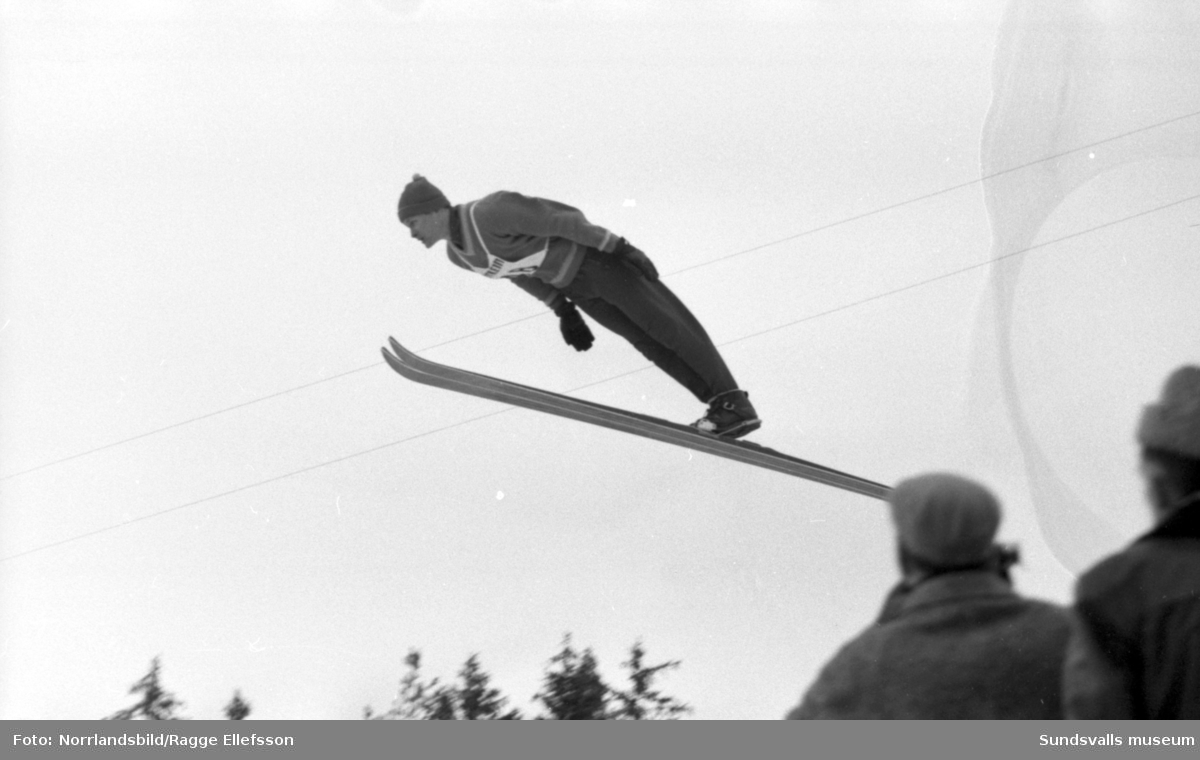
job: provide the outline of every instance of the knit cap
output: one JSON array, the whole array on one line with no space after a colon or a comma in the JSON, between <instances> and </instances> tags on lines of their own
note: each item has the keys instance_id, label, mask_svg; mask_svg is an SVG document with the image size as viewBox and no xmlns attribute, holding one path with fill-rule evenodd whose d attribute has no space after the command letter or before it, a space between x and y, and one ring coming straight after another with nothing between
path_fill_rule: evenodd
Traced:
<instances>
[{"instance_id":1,"label":"knit cap","mask_svg":"<svg viewBox=\"0 0 1200 760\"><path fill-rule=\"evenodd\" d=\"M892 491L888 500L900 543L914 555L935 566L949 568L975 564L986 561L1001 519L1000 503L987 488L971 480L954 474L936 472L919 475L900 482Z\"/></svg>"},{"instance_id":2,"label":"knit cap","mask_svg":"<svg viewBox=\"0 0 1200 760\"><path fill-rule=\"evenodd\" d=\"M1187 458L1200 460L1200 366L1186 365L1175 370L1167 379L1158 402L1145 406L1137 431L1137 440L1144 447L1166 451Z\"/></svg>"},{"instance_id":3,"label":"knit cap","mask_svg":"<svg viewBox=\"0 0 1200 760\"><path fill-rule=\"evenodd\" d=\"M421 175L415 173L412 179L405 187L400 196L398 207L398 216L402 222L420 215L451 207L449 200L440 190Z\"/></svg>"}]
</instances>

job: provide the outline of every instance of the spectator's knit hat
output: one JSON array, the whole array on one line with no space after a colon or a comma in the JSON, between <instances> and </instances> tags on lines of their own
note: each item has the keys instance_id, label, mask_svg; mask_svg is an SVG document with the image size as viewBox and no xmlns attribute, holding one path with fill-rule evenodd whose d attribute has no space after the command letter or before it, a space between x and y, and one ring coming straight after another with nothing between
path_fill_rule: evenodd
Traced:
<instances>
[{"instance_id":1,"label":"spectator's knit hat","mask_svg":"<svg viewBox=\"0 0 1200 760\"><path fill-rule=\"evenodd\" d=\"M1168 378L1163 388L1160 401L1145 406L1137 432L1138 441L1143 447L1161 450L1192 459L1200 460L1200 366L1188 365L1176 369Z\"/></svg>"},{"instance_id":2,"label":"spectator's knit hat","mask_svg":"<svg viewBox=\"0 0 1200 760\"><path fill-rule=\"evenodd\" d=\"M985 487L969 479L951 473L927 473L901 481L892 491L888 501L901 545L912 554L937 567L957 567L977 564L987 560L1001 518L1000 506L995 496Z\"/></svg>"},{"instance_id":3,"label":"spectator's knit hat","mask_svg":"<svg viewBox=\"0 0 1200 760\"><path fill-rule=\"evenodd\" d=\"M420 215L437 211L443 208L450 208L451 204L447 198L440 190L421 175L415 173L412 179L405 187L400 196L398 207L398 216L402 222Z\"/></svg>"}]
</instances>

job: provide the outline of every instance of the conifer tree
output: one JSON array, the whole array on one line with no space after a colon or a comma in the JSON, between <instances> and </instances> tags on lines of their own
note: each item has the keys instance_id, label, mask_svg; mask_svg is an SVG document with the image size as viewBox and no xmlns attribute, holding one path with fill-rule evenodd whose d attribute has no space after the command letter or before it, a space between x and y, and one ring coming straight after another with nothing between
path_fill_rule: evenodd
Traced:
<instances>
[{"instance_id":1,"label":"conifer tree","mask_svg":"<svg viewBox=\"0 0 1200 760\"><path fill-rule=\"evenodd\" d=\"M160 659L156 656L152 661L149 672L132 686L129 693L134 694L141 694L141 698L133 705L106 717L107 720L133 720L137 719L156 720L177 720L182 718L176 714L176 710L182 708L183 704L174 695L163 688L160 680L161 670Z\"/></svg>"},{"instance_id":2,"label":"conifer tree","mask_svg":"<svg viewBox=\"0 0 1200 760\"><path fill-rule=\"evenodd\" d=\"M564 637L562 650L551 659L543 680L543 689L533 696L545 706L547 714L541 717L558 720L605 720L608 716L608 707L611 690L604 682L597 669L597 662L590 648L579 653L571 645L571 637L568 633Z\"/></svg>"},{"instance_id":3,"label":"conifer tree","mask_svg":"<svg viewBox=\"0 0 1200 760\"><path fill-rule=\"evenodd\" d=\"M514 709L502 714L507 699L501 696L499 690L490 687L490 676L482 670L477 655L473 654L468 658L459 674L460 684L457 690L457 700L460 712L459 717L464 720L512 720L520 718L520 712Z\"/></svg>"},{"instance_id":4,"label":"conifer tree","mask_svg":"<svg viewBox=\"0 0 1200 760\"><path fill-rule=\"evenodd\" d=\"M691 712L691 707L655 688L655 682L661 673L680 667L679 661L669 661L654 665L645 664L645 650L640 640L631 647L629 660L621 664L629 671L629 689L622 691L611 688L600 675L597 659L590 648L579 651L573 646L570 634L565 634L560 651L550 659L544 672L542 686L533 698L544 710L536 719L569 720L652 720L675 719ZM508 700L491 683L491 676L483 670L477 654L472 654L460 669L457 682L442 684L438 679L426 680L420 675L421 657L419 650L411 650L405 660L410 671L401 679L399 691L389 711L375 715L369 706L364 709L364 718L380 720L519 720L523 717L518 709L504 710Z\"/></svg>"},{"instance_id":5,"label":"conifer tree","mask_svg":"<svg viewBox=\"0 0 1200 760\"><path fill-rule=\"evenodd\" d=\"M435 691L430 697L426 704L426 720L456 720L458 716L456 706L456 699L457 693L453 687L443 686Z\"/></svg>"},{"instance_id":6,"label":"conifer tree","mask_svg":"<svg viewBox=\"0 0 1200 760\"><path fill-rule=\"evenodd\" d=\"M251 705L243 699L239 691L235 691L234 695L230 701L224 708L224 712L227 718L231 720L243 720L251 713Z\"/></svg>"},{"instance_id":7,"label":"conifer tree","mask_svg":"<svg viewBox=\"0 0 1200 760\"><path fill-rule=\"evenodd\" d=\"M374 714L369 706L364 709L364 717L368 719L383 720L413 720L446 719L432 717L436 714L445 715L444 709L439 714L439 708L445 708L444 690L438 686L439 680L425 681L421 676L421 655L419 650L411 649L404 660L408 670L400 682L400 687L391 707L385 712L378 715Z\"/></svg>"},{"instance_id":8,"label":"conifer tree","mask_svg":"<svg viewBox=\"0 0 1200 760\"><path fill-rule=\"evenodd\" d=\"M680 665L680 661L670 661L651 666L644 665L645 650L641 642L637 640L631 648L629 660L621 664L629 670L630 690L613 693L618 706L613 710L612 717L616 719L641 720L652 720L675 719L692 711L691 707L652 688L654 681L661 671L677 669Z\"/></svg>"}]
</instances>

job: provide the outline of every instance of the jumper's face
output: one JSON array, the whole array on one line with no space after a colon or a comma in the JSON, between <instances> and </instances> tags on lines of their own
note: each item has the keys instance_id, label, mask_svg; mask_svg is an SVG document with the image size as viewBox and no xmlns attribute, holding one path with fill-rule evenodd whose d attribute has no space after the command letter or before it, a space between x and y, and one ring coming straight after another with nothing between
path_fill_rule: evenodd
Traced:
<instances>
[{"instance_id":1,"label":"jumper's face","mask_svg":"<svg viewBox=\"0 0 1200 760\"><path fill-rule=\"evenodd\" d=\"M435 243L444 238L442 231L441 216L439 211L420 215L404 220L403 224L409 228L412 237L418 240L427 248L432 247Z\"/></svg>"}]
</instances>

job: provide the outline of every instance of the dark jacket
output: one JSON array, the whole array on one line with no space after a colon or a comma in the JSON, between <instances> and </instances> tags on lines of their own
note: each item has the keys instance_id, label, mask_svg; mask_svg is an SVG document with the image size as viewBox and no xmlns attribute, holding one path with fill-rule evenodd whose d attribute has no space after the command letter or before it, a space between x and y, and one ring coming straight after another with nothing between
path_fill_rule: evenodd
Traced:
<instances>
[{"instance_id":1,"label":"dark jacket","mask_svg":"<svg viewBox=\"0 0 1200 760\"><path fill-rule=\"evenodd\" d=\"M1123 551L1106 558L1080 577L1076 587L1077 634L1072 640L1070 657L1063 681L1068 718L1200 719L1200 502L1183 507Z\"/></svg>"},{"instance_id":2,"label":"dark jacket","mask_svg":"<svg viewBox=\"0 0 1200 760\"><path fill-rule=\"evenodd\" d=\"M845 645L822 670L798 706L787 715L788 719L1051 719L1061 717L1061 671L1069 630L1069 613L1063 607L1018 596L1007 582L991 572L976 570L935 576L921 583L902 597L890 596L885 617Z\"/></svg>"},{"instance_id":3,"label":"dark jacket","mask_svg":"<svg viewBox=\"0 0 1200 760\"><path fill-rule=\"evenodd\" d=\"M528 196L508 191L499 191L452 209L447 254L453 264L486 276L508 278L515 284L552 307L562 300L558 290L570 284L588 252L612 253L620 238L605 228L590 222L579 209L556 201ZM536 264L506 273L497 272L498 266L538 255L543 256Z\"/></svg>"}]
</instances>

